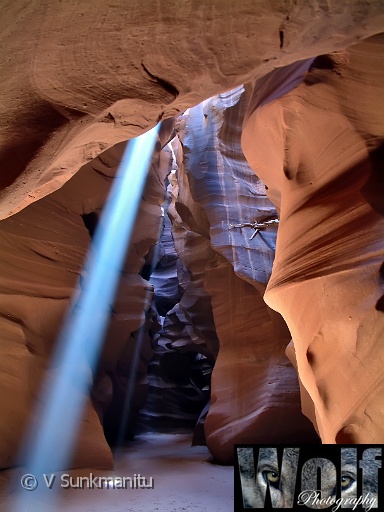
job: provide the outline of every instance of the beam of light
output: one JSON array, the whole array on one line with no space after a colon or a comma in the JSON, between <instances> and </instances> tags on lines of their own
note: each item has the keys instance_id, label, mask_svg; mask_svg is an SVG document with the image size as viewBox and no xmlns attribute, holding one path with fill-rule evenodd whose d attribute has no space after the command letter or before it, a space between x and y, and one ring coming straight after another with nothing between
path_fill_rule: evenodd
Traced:
<instances>
[{"instance_id":1,"label":"beam of light","mask_svg":"<svg viewBox=\"0 0 384 512\"><path fill-rule=\"evenodd\" d=\"M87 274L82 284L82 288L77 300L73 301L60 335L49 372L52 376L50 380L46 380L42 393L41 408L38 414L39 426L26 440L24 448L26 452L26 472L40 476L48 471L57 471L67 468L72 456L74 442L85 405L88 399L91 380L91 372L98 360L110 314L110 307L114 298L124 260L132 233L159 127L157 126L148 132L132 140L128 144L112 186L110 194L94 237L94 242L86 262Z\"/></svg>"},{"instance_id":2,"label":"beam of light","mask_svg":"<svg viewBox=\"0 0 384 512\"><path fill-rule=\"evenodd\" d=\"M142 345L145 334L146 326L146 318L143 325L137 332L137 336L132 359L131 367L126 390L122 413L115 450L114 451L115 458L121 456L121 451L125 438L128 423L129 423L132 406L133 397L135 389L137 373ZM149 273L151 275L157 265L161 234L164 227L164 208L161 206L162 215L157 236L157 243L155 246ZM150 293L147 290L145 297L145 303L146 305Z\"/></svg>"}]
</instances>

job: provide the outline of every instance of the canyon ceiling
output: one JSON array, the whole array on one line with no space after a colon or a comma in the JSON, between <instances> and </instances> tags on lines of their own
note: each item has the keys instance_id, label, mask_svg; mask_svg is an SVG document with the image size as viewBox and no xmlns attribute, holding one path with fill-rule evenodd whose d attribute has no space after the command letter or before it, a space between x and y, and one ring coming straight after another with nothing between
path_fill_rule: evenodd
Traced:
<instances>
[{"instance_id":1,"label":"canyon ceiling","mask_svg":"<svg viewBox=\"0 0 384 512\"><path fill-rule=\"evenodd\" d=\"M105 437L113 444L136 347L140 342L140 359L134 387L132 425L144 403L148 387L147 368L158 345L168 354L159 365L169 376L182 361L187 372L194 365L212 374L210 400L200 417L208 447L218 462L231 462L235 442L303 442L384 443L384 310L383 175L384 101L384 5L382 1L177 0L62 2L58 0L6 1L2 5L0 37L2 79L0 86L0 407L0 468L12 466L25 428L34 418L34 406L42 379L54 379L55 369L46 369L68 305L77 288L92 235L122 157L126 141L163 121L153 157L118 292L111 309L111 320L98 368L93 373L85 366L92 390L79 432L72 467L111 467L113 458ZM173 236L160 243L160 255L154 249L163 225L162 209L167 188ZM154 290L144 270L158 261L164 265ZM205 381L194 389L203 408ZM172 375L183 387L183 377Z\"/></svg>"}]
</instances>

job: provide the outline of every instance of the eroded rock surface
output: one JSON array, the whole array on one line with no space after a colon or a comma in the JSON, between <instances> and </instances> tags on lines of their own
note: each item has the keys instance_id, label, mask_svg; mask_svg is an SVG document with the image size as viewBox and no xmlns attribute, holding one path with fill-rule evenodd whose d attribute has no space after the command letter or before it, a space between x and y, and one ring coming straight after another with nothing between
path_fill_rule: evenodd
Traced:
<instances>
[{"instance_id":1,"label":"eroded rock surface","mask_svg":"<svg viewBox=\"0 0 384 512\"><path fill-rule=\"evenodd\" d=\"M171 185L168 186L167 200L163 206L165 212L163 229L159 243L159 260L149 280L154 287L152 306L156 309L161 328L153 341L154 355L148 366L148 380L149 386L146 401L140 412L138 430L145 432L168 432L177 433L192 432L210 396L210 379L213 358L209 353L210 361L199 352L202 345L196 342L203 326L197 325L195 329L184 313L180 304L191 280L189 272L183 265L176 251L172 235L172 224L167 212L171 199ZM195 432L195 439L204 440L202 429L198 428ZM215 336L212 316L210 318L212 335ZM186 313L193 314L193 310L189 311L187 306ZM173 158L173 168L178 166Z\"/></svg>"},{"instance_id":2,"label":"eroded rock surface","mask_svg":"<svg viewBox=\"0 0 384 512\"><path fill-rule=\"evenodd\" d=\"M299 388L296 373L284 352L290 337L282 319L267 307L263 300L263 294L272 268L276 235L276 224L269 224L253 237L254 228L239 225L276 218L276 210L267 198L264 186L247 164L240 145L241 125L249 97L241 87L230 92L211 99L192 109L179 124L180 134L183 145L184 161L177 173L179 191L176 207L184 221L185 239L202 238L207 248L201 273L205 290L209 293L219 346L212 377L211 403L205 426L207 444L217 461L227 463L232 461L234 443L254 442L312 441L317 438L310 424L300 411ZM193 266L194 256L200 262L199 254L185 246L178 245L181 258L187 257L186 267Z\"/></svg>"},{"instance_id":3,"label":"eroded rock surface","mask_svg":"<svg viewBox=\"0 0 384 512\"><path fill-rule=\"evenodd\" d=\"M99 216L126 144L120 144L109 150L83 168L58 191L30 205L17 214L0 223L0 265L2 271L0 281L0 328L2 332L0 394L1 425L0 467L11 466L24 431L33 415L40 386L45 380L45 372L70 299L77 291L78 280L83 270L84 259L91 240L90 234ZM164 180L169 170L167 163L160 161L160 140L153 159L132 239L122 272L122 277L115 300L111 306L111 318L98 370L93 386L92 396L99 418L90 400L80 428L73 467L97 466L107 467L112 465L112 456L104 438L102 422L111 436L119 428L127 385L130 376L135 345L140 342L140 362L134 382L133 410L143 403L146 386L146 368L152 353L145 330L143 340L135 332L144 324L145 312L149 310L153 290L150 284L139 275L151 246L157 242L164 191ZM85 361L78 361L79 371L87 372L92 383L92 374ZM49 379L54 378L55 368L48 373ZM44 418L33 418L38 422Z\"/></svg>"},{"instance_id":4,"label":"eroded rock surface","mask_svg":"<svg viewBox=\"0 0 384 512\"><path fill-rule=\"evenodd\" d=\"M294 342L287 350L300 375L303 407L325 442L383 442L382 320L383 304L383 222L381 165L383 160L382 36L360 42L384 30L384 4L374 1L284 1L138 1L89 4L34 0L3 2L0 29L2 77L0 88L0 182L1 192L0 303L2 341L0 406L2 416L0 466L11 464L32 400L35 396L71 295L74 291L91 236L83 221L96 222L119 157L109 148L209 97L249 82L255 85L243 134L243 149L255 173L266 183L281 220L275 264L265 298L286 320ZM289 338L286 328L260 300L270 275L274 244L272 227L251 240L252 227L230 229L230 225L260 218L250 198L261 200L257 180L249 174L244 182L244 160L239 164L238 137L232 152L232 130L239 132L240 115L218 133L221 105L204 116L203 107L194 111L208 140L184 142L198 149L180 173L174 219L176 245L190 272L180 305L166 327L172 344L180 350L197 350L216 361L213 404L206 428L211 449L218 460L229 461L233 441L255 441L254 432L264 434L267 418L274 425L291 422L290 400L294 377L282 351ZM99 418L108 417L112 427L120 421L120 400L113 402L113 393L125 390L132 345L148 311L151 289L139 274L158 233L160 178L151 174L154 187L140 213L145 229L140 224L115 305L109 334L119 341L106 347L92 392ZM110 466L112 460L95 411L90 402L80 431L76 465ZM144 354L136 389L139 402L146 385L144 372L151 350ZM257 327L260 355L254 356L252 330ZM210 171L201 152L214 146L210 159ZM240 370L251 365L259 369L251 377ZM235 405L232 412L222 398L225 391ZM225 188L233 167L236 171L231 188ZM236 391L226 383L232 382L243 398L236 403ZM265 391L259 395L250 388L254 385ZM220 296L234 290L225 302ZM268 436L281 436L269 428ZM265 358L274 364L265 369ZM220 101L233 101L225 94Z\"/></svg>"},{"instance_id":5,"label":"eroded rock surface","mask_svg":"<svg viewBox=\"0 0 384 512\"><path fill-rule=\"evenodd\" d=\"M382 31L384 23L384 11L382 2L335 0L320 3L316 0L302 0L292 3L280 0L209 1L178 0L166 1L116 0L113 5L104 2L80 3L7 0L3 3L0 24L0 40L2 71L0 113L1 218L7 217L36 200L58 189L83 165L114 144L138 135L161 119L171 117L209 97L261 76L278 67L309 57L344 48L360 39Z\"/></svg>"},{"instance_id":6,"label":"eroded rock surface","mask_svg":"<svg viewBox=\"0 0 384 512\"><path fill-rule=\"evenodd\" d=\"M280 224L275 263L265 297L267 303L283 315L292 333L294 347L289 350L292 360L296 359L303 390L303 405L306 413L317 427L323 442L384 443L384 390L383 370L384 356L382 341L384 324L383 307L383 266L384 254L383 235L384 223L382 167L383 163L384 107L382 96L384 81L383 67L384 37L380 35L339 52L286 69L277 70L255 84L252 110L243 130L243 148L250 165L268 186L271 197L280 211ZM285 95L283 83L288 76L301 84Z\"/></svg>"}]
</instances>

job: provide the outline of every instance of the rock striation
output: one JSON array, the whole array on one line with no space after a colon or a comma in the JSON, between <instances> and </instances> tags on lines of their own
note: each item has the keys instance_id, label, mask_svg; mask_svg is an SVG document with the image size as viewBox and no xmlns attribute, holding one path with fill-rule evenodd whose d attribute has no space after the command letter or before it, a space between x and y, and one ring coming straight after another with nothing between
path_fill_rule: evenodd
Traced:
<instances>
[{"instance_id":1,"label":"rock striation","mask_svg":"<svg viewBox=\"0 0 384 512\"><path fill-rule=\"evenodd\" d=\"M39 422L42 418L34 418L36 398L43 382L54 377L55 369L48 370L50 357L71 297L76 294L81 277L85 256L91 241L91 235L106 199L109 189L126 145L120 144L107 151L85 166L58 191L30 205L17 214L0 223L0 329L2 333L0 395L1 424L0 467L9 467L14 461L20 441L30 421ZM140 206L131 246L127 254L117 295L111 307L111 318L97 373L93 377L88 367L80 367L79 371L87 372L92 386L92 401L89 400L79 432L73 467L111 467L112 456L104 437L102 423L111 441L120 425L127 384L132 368L135 346L139 344L139 365L135 376L132 406L135 411L142 404L147 383L146 368L152 352L144 323L146 312L150 309L153 287L140 276L146 255L157 241L164 193L164 180L169 171L169 161L160 159L161 139L154 153L147 183ZM161 133L160 137L167 139L167 134Z\"/></svg>"},{"instance_id":2,"label":"rock striation","mask_svg":"<svg viewBox=\"0 0 384 512\"><path fill-rule=\"evenodd\" d=\"M280 213L280 225L274 266L265 296L266 302L283 315L292 334L293 344L289 349L290 357L297 366L303 390L303 408L316 426L324 443L382 443L384 439L384 396L382 332L384 327L383 306L383 247L384 211L380 198L383 192L382 166L384 125L382 91L384 80L382 61L384 46L384 36L379 34L347 49L275 71L256 83L242 138L244 152L253 169L269 187L269 193ZM286 92L287 79L299 85Z\"/></svg>"},{"instance_id":3,"label":"rock striation","mask_svg":"<svg viewBox=\"0 0 384 512\"><path fill-rule=\"evenodd\" d=\"M190 433L194 429L202 411L207 404L210 394L210 376L213 363L202 354L206 349L201 349L202 345L198 343L198 330L203 328L201 324L194 326L187 318L187 314L193 314L193 310L189 311L187 303L185 315L182 308L185 300L183 296L191 281L188 270L184 267L175 249L172 233L172 224L167 213L171 199L171 185L169 185L167 199L163 206L165 212L163 229L159 242L159 256L157 264L150 277L150 282L154 288L152 307L156 310L161 328L153 341L154 355L148 365L148 380L149 386L145 404L140 410L138 432ZM201 439L201 427L195 430L195 439ZM212 318L211 332L215 335ZM173 157L174 169L177 165Z\"/></svg>"},{"instance_id":4,"label":"rock striation","mask_svg":"<svg viewBox=\"0 0 384 512\"><path fill-rule=\"evenodd\" d=\"M84 260L126 140L183 112L173 148L178 164L177 178L171 177L174 199L170 209L175 247L183 263L178 275L182 296L166 316L163 327L164 347L182 354L200 353L214 366L210 411L206 423L207 444L218 462L231 461L233 443L313 439L313 432L300 412L295 366L298 370L302 407L325 443L383 443L383 240L383 65L384 3L366 0L232 1L157 0L104 3L4 0L0 22L1 76L0 90L0 288L1 363L0 368L0 467L11 466L42 381L53 376L46 368L70 298L78 292ZM174 133L172 123L165 123L155 152L118 295L111 307L111 323L99 367L93 376L87 366L92 392L78 436L74 466L111 466L113 457L103 435L113 442L131 380L134 389L128 397L135 415L148 388L146 369L153 352L156 322L151 306L153 288L146 278L156 255L155 247L160 229L165 177L170 170L170 151L160 151ZM257 235L251 223L273 220L280 219L277 241L275 224L265 224ZM140 351L138 374L129 379L136 346ZM158 307L169 308L166 301L157 300ZM269 202L260 179L268 187Z\"/></svg>"},{"instance_id":5,"label":"rock striation","mask_svg":"<svg viewBox=\"0 0 384 512\"><path fill-rule=\"evenodd\" d=\"M264 186L250 168L242 152L240 142L242 121L250 95L242 87L213 98L191 109L178 126L184 158L177 172L178 192L176 207L180 214L175 233L180 229L180 218L185 219L183 240L193 240L196 236L203 237L206 253L202 259L198 250L203 245L195 243L196 251L188 250L187 242L182 246L175 244L187 268L193 268L194 261L202 262L201 273L205 290L209 293L219 347L212 376L211 403L205 426L207 445L216 460L226 464L233 460L233 447L235 443L257 442L310 441L316 440L316 436L308 420L301 414L297 374L284 353L290 337L281 317L268 308L263 300L263 293L271 272L274 255L277 224L268 224L255 237L253 228L245 224L276 218L276 210L267 198Z\"/></svg>"},{"instance_id":6,"label":"rock striation","mask_svg":"<svg viewBox=\"0 0 384 512\"><path fill-rule=\"evenodd\" d=\"M59 188L85 164L113 145L138 135L161 120L175 115L209 97L266 74L276 68L304 59L344 48L365 37L381 32L384 25L384 10L381 2L369 1L330 0L326 2L302 0L295 2L261 0L255 4L254 0L197 2L193 0L172 0L167 2L132 0L128 3L122 0L113 3L95 2L89 4L34 0L29 2L5 0L0 23L0 40L2 71L0 113L0 163L1 175L0 218L5 218Z\"/></svg>"}]
</instances>

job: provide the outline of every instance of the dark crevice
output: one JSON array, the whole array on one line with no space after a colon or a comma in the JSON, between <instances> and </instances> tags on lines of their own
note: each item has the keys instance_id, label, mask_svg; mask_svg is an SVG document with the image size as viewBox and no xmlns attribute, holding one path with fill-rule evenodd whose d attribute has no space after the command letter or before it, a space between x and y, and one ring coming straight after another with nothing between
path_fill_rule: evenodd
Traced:
<instances>
[{"instance_id":1,"label":"dark crevice","mask_svg":"<svg viewBox=\"0 0 384 512\"><path fill-rule=\"evenodd\" d=\"M382 295L378 300L376 304L375 308L377 311L384 312L384 295ZM384 262L383 262L379 270L379 278L382 286L383 286L384 280Z\"/></svg>"},{"instance_id":2,"label":"dark crevice","mask_svg":"<svg viewBox=\"0 0 384 512\"><path fill-rule=\"evenodd\" d=\"M330 55L324 54L326 55L320 55L315 58L309 69L310 72L313 69L324 69L331 70L335 69L335 63Z\"/></svg>"},{"instance_id":3,"label":"dark crevice","mask_svg":"<svg viewBox=\"0 0 384 512\"><path fill-rule=\"evenodd\" d=\"M84 224L88 231L91 238L93 238L93 236L97 226L99 217L97 213L95 212L91 212L87 214L83 214L82 217Z\"/></svg>"},{"instance_id":4,"label":"dark crevice","mask_svg":"<svg viewBox=\"0 0 384 512\"><path fill-rule=\"evenodd\" d=\"M382 295L378 301L377 301L375 309L378 311L383 312L384 312L384 294L383 297Z\"/></svg>"},{"instance_id":5,"label":"dark crevice","mask_svg":"<svg viewBox=\"0 0 384 512\"><path fill-rule=\"evenodd\" d=\"M369 153L369 160L371 171L368 179L362 188L361 191L365 199L370 205L379 215L384 216L384 203L382 199L384 190L384 175L382 162L384 161L384 142L379 142L376 148Z\"/></svg>"},{"instance_id":6,"label":"dark crevice","mask_svg":"<svg viewBox=\"0 0 384 512\"><path fill-rule=\"evenodd\" d=\"M379 270L380 279L384 282L384 262L383 262Z\"/></svg>"},{"instance_id":7,"label":"dark crevice","mask_svg":"<svg viewBox=\"0 0 384 512\"><path fill-rule=\"evenodd\" d=\"M115 118L111 112L107 112L109 113L105 116L106 120L112 120L110 121L115 122Z\"/></svg>"},{"instance_id":8,"label":"dark crevice","mask_svg":"<svg viewBox=\"0 0 384 512\"><path fill-rule=\"evenodd\" d=\"M44 146L46 140L55 132L63 128L68 121L64 113L59 112L57 108L49 103L42 100L29 105L28 112L23 112L21 109L14 114L8 125L6 130L7 138L3 140L0 149L0 167L2 172L0 174L0 190L4 189L11 186L37 156Z\"/></svg>"},{"instance_id":9,"label":"dark crevice","mask_svg":"<svg viewBox=\"0 0 384 512\"><path fill-rule=\"evenodd\" d=\"M166 92L175 97L179 96L179 92L176 87L175 87L170 83L163 79L156 76L149 71L143 62L141 62L141 65L146 74L151 77L151 79L160 85Z\"/></svg>"},{"instance_id":10,"label":"dark crevice","mask_svg":"<svg viewBox=\"0 0 384 512\"><path fill-rule=\"evenodd\" d=\"M149 281L151 275L153 271L153 264L144 263L143 267L140 274L142 278L148 281Z\"/></svg>"},{"instance_id":11,"label":"dark crevice","mask_svg":"<svg viewBox=\"0 0 384 512\"><path fill-rule=\"evenodd\" d=\"M284 45L284 32L283 30L279 30L280 45L280 49L282 49Z\"/></svg>"}]
</instances>

